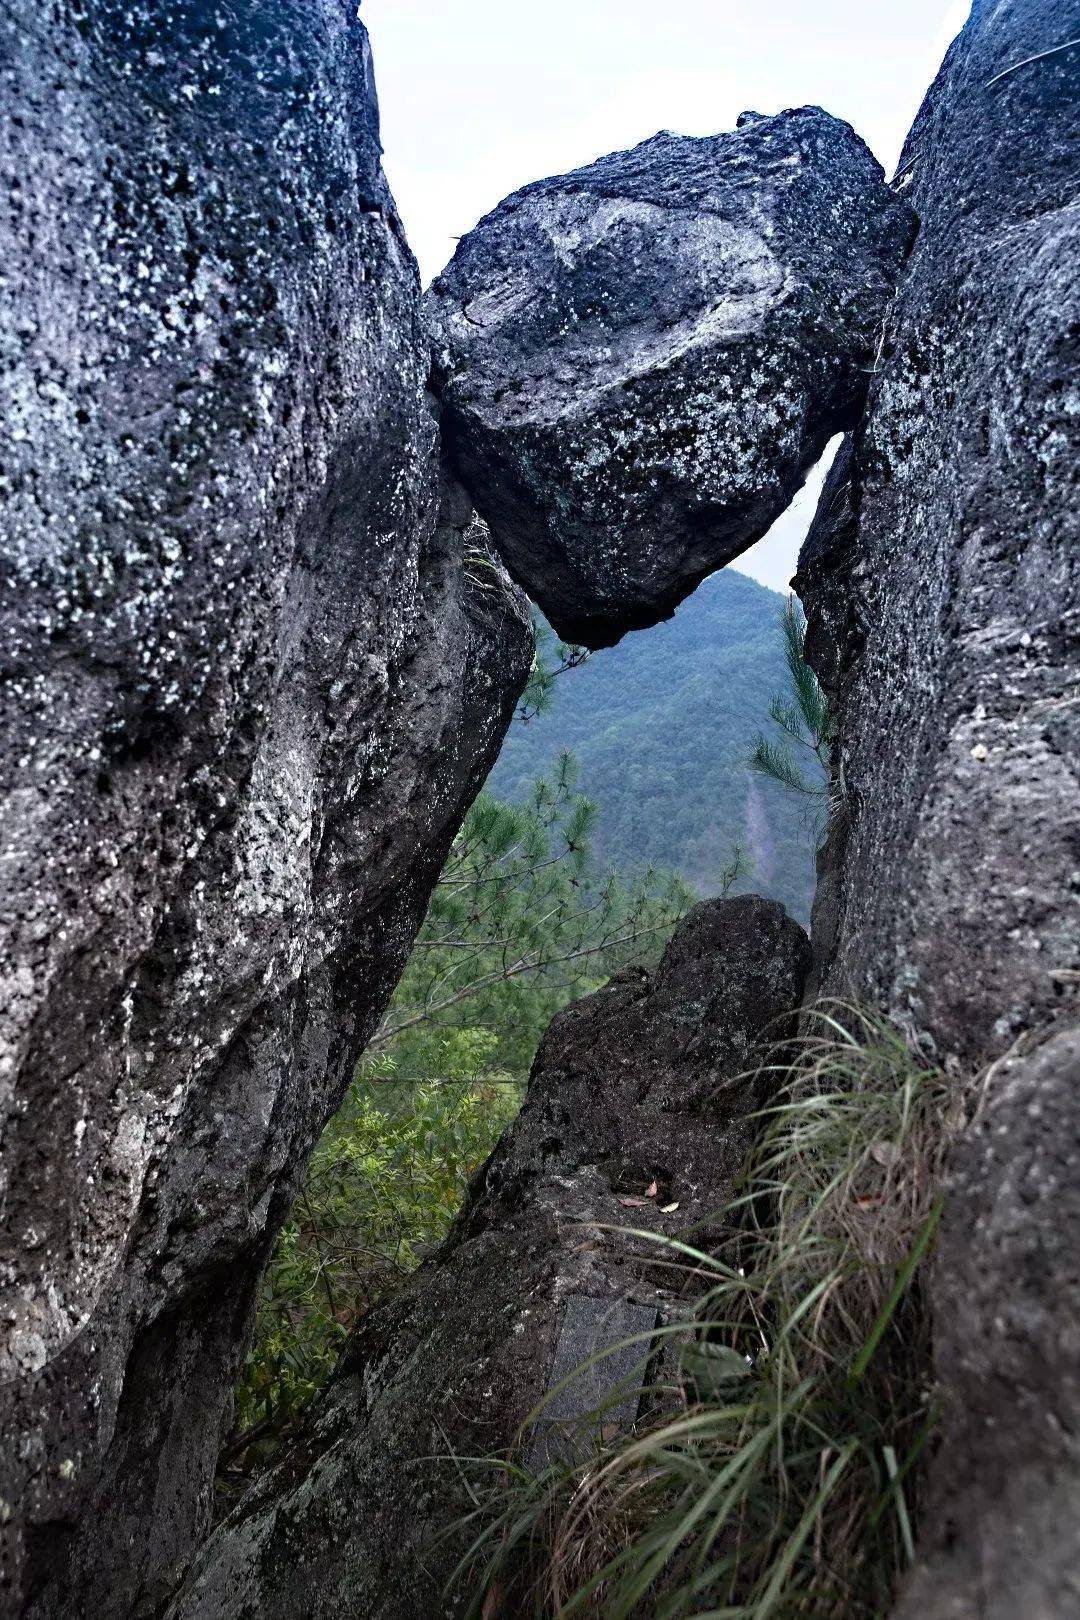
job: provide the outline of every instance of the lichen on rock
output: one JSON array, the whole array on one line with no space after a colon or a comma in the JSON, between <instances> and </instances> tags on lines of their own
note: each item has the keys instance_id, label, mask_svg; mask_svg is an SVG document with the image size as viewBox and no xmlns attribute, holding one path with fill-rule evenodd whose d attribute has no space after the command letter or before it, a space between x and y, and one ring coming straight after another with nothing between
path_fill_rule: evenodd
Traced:
<instances>
[{"instance_id":1,"label":"lichen on rock","mask_svg":"<svg viewBox=\"0 0 1080 1620\"><path fill-rule=\"evenodd\" d=\"M913 1583L897 1613L925 1620L1063 1616L1077 1607L1080 1560L1074 1526L1079 1487L1075 1260L1080 1248L1080 1213L1074 1193L1080 1112L1075 1081L1080 975L1080 396L1077 391L1080 150L1080 4L1075 0L977 0L918 115L901 160L898 183L920 214L920 230L889 318L865 412L831 475L795 581L808 610L807 649L836 709L838 738L834 821L822 858L814 917L815 981L830 992L876 1002L955 1075L980 1079L978 1116L956 1147L931 1288L942 1420Z\"/></svg>"},{"instance_id":2,"label":"lichen on rock","mask_svg":"<svg viewBox=\"0 0 1080 1620\"><path fill-rule=\"evenodd\" d=\"M378 126L366 37L351 8L326 0L71 4L13 2L0 15L4 145L0 161L0 395L4 410L0 783L5 805L0 946L0 1117L4 1210L0 1242L1 1608L42 1616L151 1610L174 1583L208 1521L214 1464L261 1269L305 1162L396 979L458 820L489 768L527 672L532 642L524 602L508 580L482 590L463 565L477 535L469 502L443 473L419 319L419 280L379 166Z\"/></svg>"}]
</instances>

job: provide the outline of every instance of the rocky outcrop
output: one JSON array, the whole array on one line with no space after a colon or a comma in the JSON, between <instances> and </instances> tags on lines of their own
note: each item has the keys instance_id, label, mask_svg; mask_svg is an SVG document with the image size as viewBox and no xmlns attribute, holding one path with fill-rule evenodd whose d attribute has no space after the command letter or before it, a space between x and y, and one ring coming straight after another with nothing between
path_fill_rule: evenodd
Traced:
<instances>
[{"instance_id":1,"label":"rocky outcrop","mask_svg":"<svg viewBox=\"0 0 1080 1620\"><path fill-rule=\"evenodd\" d=\"M744 114L736 131L705 139L661 133L638 147L515 192L464 238L426 302L455 466L490 526L503 560L563 636L595 648L667 616L702 578L758 540L789 502L830 436L853 423L873 364L885 312L914 221L852 129L813 107L770 117Z\"/></svg>"},{"instance_id":2,"label":"rocky outcrop","mask_svg":"<svg viewBox=\"0 0 1080 1620\"><path fill-rule=\"evenodd\" d=\"M884 1004L946 1063L974 1073L1021 1037L1077 1022L1080 975L1080 548L1077 364L1080 137L1075 116L1080 70L1080 4L1039 0L978 0L911 131L898 182L920 215L920 232L890 318L866 412L831 478L796 581L809 610L808 649L838 711L837 789L844 801L829 838L814 919L816 974L827 988ZM1068 1185L1080 1122L1075 1092L1075 1039L1063 1035L989 1085L980 1128L959 1149L934 1293L945 1420L938 1489L924 1516L924 1575L903 1614L929 1619L1072 1613L1080 1572L1075 1533L1050 1550L1047 1537L1077 1502L1074 1255L1080 1248L1078 1213Z\"/></svg>"},{"instance_id":3,"label":"rocky outcrop","mask_svg":"<svg viewBox=\"0 0 1080 1620\"><path fill-rule=\"evenodd\" d=\"M3 1218L0 1223L3 1612L125 1615L150 1611L174 1582L207 1519L210 1480L259 1270L306 1159L396 978L455 825L491 763L528 664L531 643L521 599L497 569L469 565L486 543L460 490L441 478L414 267L379 168L377 116L364 30L337 0L174 4L14 0L0 15L0 85L5 107L0 247L4 270L0 378L7 427L0 474L4 505L2 789L5 803L0 991Z\"/></svg>"},{"instance_id":4,"label":"rocky outcrop","mask_svg":"<svg viewBox=\"0 0 1080 1620\"><path fill-rule=\"evenodd\" d=\"M698 141L667 136L513 195L465 239L419 321L417 276L381 173L371 65L355 9L332 0L180 0L165 13L145 0L7 0L0 17L3 452L0 1045L0 1519L5 1607L37 1616L158 1611L207 1523L209 1482L257 1279L307 1156L399 971L452 832L494 755L530 658L524 602L488 557L488 537L566 637L598 647L656 619L769 526L833 431L854 425L800 565L811 653L839 716L837 799L815 917L816 983L885 1006L948 1064L972 1071L1009 1048L958 1151L935 1283L946 1441L905 1617L1056 1615L1078 1585L1075 1339L1077 986L1080 980L1076 286L1080 0L978 0L917 121L893 192L853 132L815 109L741 121L736 133ZM435 1539L460 1504L460 1477L431 1454L499 1450L583 1340L664 1315L671 1303L640 1252L570 1226L624 1219L674 1232L716 1213L746 1141L751 1045L799 999L803 938L774 905L739 900L695 912L652 981L624 979L560 1019L544 1043L521 1120L487 1166L442 1255L361 1329L305 1440L241 1505L201 1555L176 1613L183 1616L430 1613L453 1553ZM891 293L911 236L911 201L922 223L895 305Z\"/></svg>"},{"instance_id":5,"label":"rocky outcrop","mask_svg":"<svg viewBox=\"0 0 1080 1620\"><path fill-rule=\"evenodd\" d=\"M470 1508L462 1471L454 1459L508 1451L542 1394L589 1355L635 1333L646 1338L630 1362L646 1360L650 1325L678 1310L669 1270L650 1265L651 1247L600 1229L607 1224L706 1239L748 1145L748 1113L761 1102L763 1044L781 1039L800 997L810 955L806 937L775 902L748 897L703 903L681 924L652 979L631 971L557 1017L540 1046L522 1113L479 1175L445 1246L396 1299L362 1323L303 1441L251 1491L207 1545L172 1613L176 1620L364 1616L371 1620L409 1620L463 1612L470 1595L443 1596L443 1587L470 1538L445 1534ZM637 1400L622 1359L616 1415L626 1422ZM557 1438L541 1430L544 1455ZM523 1442L533 1457L536 1436Z\"/></svg>"}]
</instances>

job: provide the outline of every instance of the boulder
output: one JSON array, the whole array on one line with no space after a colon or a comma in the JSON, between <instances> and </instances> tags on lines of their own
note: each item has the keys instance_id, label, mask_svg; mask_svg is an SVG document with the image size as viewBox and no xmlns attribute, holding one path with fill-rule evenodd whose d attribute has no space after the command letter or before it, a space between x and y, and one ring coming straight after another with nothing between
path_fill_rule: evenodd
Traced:
<instances>
[{"instance_id":1,"label":"boulder","mask_svg":"<svg viewBox=\"0 0 1080 1620\"><path fill-rule=\"evenodd\" d=\"M632 149L514 192L465 237L425 301L446 431L457 469L487 522L506 565L564 638L596 648L665 617L704 577L758 540L796 493L830 436L853 423L874 363L881 326L913 230L913 216L851 127L810 106L770 117L744 113L735 132L700 139L662 133Z\"/></svg>"},{"instance_id":2,"label":"boulder","mask_svg":"<svg viewBox=\"0 0 1080 1620\"><path fill-rule=\"evenodd\" d=\"M198 1556L171 1620L222 1620L227 1617L400 1620L463 1614L471 1594L442 1591L471 1537L453 1526L471 1507L463 1468L454 1460L520 1451L537 1467L573 1440L564 1424L607 1395L609 1422L633 1422L652 1327L679 1311L670 1270L657 1266L655 1246L602 1228L625 1226L706 1243L750 1139L749 1115L764 1099L764 1046L786 1036L808 969L806 936L777 903L752 896L702 903L680 925L653 976L631 970L557 1017L541 1043L521 1113L478 1176L445 1245L394 1300L362 1321L300 1442L244 1498ZM605 1360L559 1395L537 1432L518 1433L537 1402L588 1356L637 1336L637 1351Z\"/></svg>"},{"instance_id":3,"label":"boulder","mask_svg":"<svg viewBox=\"0 0 1080 1620\"><path fill-rule=\"evenodd\" d=\"M838 714L837 811L825 850L814 916L815 980L829 991L879 1003L948 1068L973 1077L1010 1048L1077 1024L1080 977L1080 531L1077 365L1080 135L1075 113L1080 84L1078 0L977 0L912 129L896 180L922 222L890 317L865 413L831 475L795 581L809 612L808 651ZM1080 1488L1075 1379L1075 1254L1080 1251L1080 1213L1067 1185L1080 1127L1080 1093L1063 1078L1076 1049L1064 1035L989 1086L983 1122L958 1149L931 1294L945 1422L920 1548L924 1571L901 1614L927 1620L1073 1613L1080 1590L1080 1548L1071 1527Z\"/></svg>"},{"instance_id":4,"label":"boulder","mask_svg":"<svg viewBox=\"0 0 1080 1620\"><path fill-rule=\"evenodd\" d=\"M354 9L329 0L180 1L104 0L92 7L13 0L0 14L0 90L4 103L0 389L4 406L0 778L5 810L0 917L0 1399L1 1610L38 1616L147 1613L173 1585L208 1520L213 1469L261 1268L308 1156L394 983L457 822L491 764L528 667L531 643L523 601L500 571L469 563L486 541L461 490L442 474L420 322L418 277L381 172L370 55Z\"/></svg>"}]
</instances>

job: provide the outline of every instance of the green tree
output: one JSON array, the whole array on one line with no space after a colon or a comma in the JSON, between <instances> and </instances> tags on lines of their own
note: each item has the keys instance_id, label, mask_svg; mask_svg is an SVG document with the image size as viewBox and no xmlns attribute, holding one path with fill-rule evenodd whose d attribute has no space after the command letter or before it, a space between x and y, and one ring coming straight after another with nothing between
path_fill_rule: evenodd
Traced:
<instances>
[{"instance_id":1,"label":"green tree","mask_svg":"<svg viewBox=\"0 0 1080 1620\"><path fill-rule=\"evenodd\" d=\"M580 646L568 645L558 641L549 626L539 618L533 618L534 654L529 677L514 717L527 724L549 709L554 687L559 676L584 664L591 656L590 650ZM555 661L551 660L554 648Z\"/></svg>"},{"instance_id":2,"label":"green tree","mask_svg":"<svg viewBox=\"0 0 1080 1620\"><path fill-rule=\"evenodd\" d=\"M366 1060L314 1153L303 1190L280 1236L263 1282L252 1344L237 1388L233 1432L223 1451L218 1483L229 1496L268 1461L330 1373L353 1323L394 1289L444 1237L467 1184L517 1110L519 1087L490 1064L497 1037L482 1029L461 1029L443 1035L429 1054L430 1071L420 1079L401 1071L391 1055Z\"/></svg>"},{"instance_id":3,"label":"green tree","mask_svg":"<svg viewBox=\"0 0 1080 1620\"><path fill-rule=\"evenodd\" d=\"M589 844L597 808L577 790L577 764L566 751L558 757L551 776L536 780L527 803L511 806L482 793L469 812L434 891L428 913L394 999L368 1050L381 1051L420 1027L460 1025L464 1003L470 1004L465 1016L512 1039L516 1032L527 1036L503 1057L514 1071L526 1071L540 1033L554 1011L627 962L654 955L694 897L679 878L647 869L630 882L596 871Z\"/></svg>"},{"instance_id":4,"label":"green tree","mask_svg":"<svg viewBox=\"0 0 1080 1620\"><path fill-rule=\"evenodd\" d=\"M750 768L806 798L821 800L827 796L826 780L835 725L827 699L805 657L806 622L800 606L792 595L781 617L785 659L789 675L789 691L774 696L768 714L781 737L772 739L759 732L749 759Z\"/></svg>"},{"instance_id":5,"label":"green tree","mask_svg":"<svg viewBox=\"0 0 1080 1620\"><path fill-rule=\"evenodd\" d=\"M752 887L783 902L798 919L809 921L814 862L804 826L814 804L759 776L747 783L747 760L760 728L773 735L768 719L771 699L789 686L783 639L775 633L785 600L739 573L721 569L683 604L672 619L589 657L580 667L568 667L556 678L541 716L511 727L488 787L502 801L522 803L537 775L550 773L560 748L569 748L581 764L581 790L598 803L598 816L592 838L597 863L628 876L646 864L679 874L699 892L713 894L733 836L758 856ZM555 653L540 656L549 665Z\"/></svg>"}]
</instances>

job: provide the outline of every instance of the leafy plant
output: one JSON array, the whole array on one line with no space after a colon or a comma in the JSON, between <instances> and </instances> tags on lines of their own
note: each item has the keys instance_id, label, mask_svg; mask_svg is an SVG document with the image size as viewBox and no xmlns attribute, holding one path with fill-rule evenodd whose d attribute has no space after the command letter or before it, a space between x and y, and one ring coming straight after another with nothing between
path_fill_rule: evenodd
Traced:
<instances>
[{"instance_id":1,"label":"leafy plant","mask_svg":"<svg viewBox=\"0 0 1080 1620\"><path fill-rule=\"evenodd\" d=\"M393 1289L445 1235L469 1181L517 1110L521 1090L512 1077L488 1066L498 1038L483 1028L463 1028L444 1034L430 1052L430 1073L420 1081L400 1073L392 1055L366 1062L313 1156L304 1190L280 1236L264 1280L253 1339L237 1389L234 1432L224 1451L225 1483L240 1483L275 1449L332 1370L352 1323Z\"/></svg>"},{"instance_id":2,"label":"leafy plant","mask_svg":"<svg viewBox=\"0 0 1080 1620\"><path fill-rule=\"evenodd\" d=\"M759 731L749 760L750 768L790 790L811 799L823 799L828 791L824 785L835 728L827 699L805 657L806 622L795 597L789 597L781 619L785 658L790 680L788 693L775 695L770 706L770 718L781 736L772 740Z\"/></svg>"},{"instance_id":3,"label":"leafy plant","mask_svg":"<svg viewBox=\"0 0 1080 1620\"><path fill-rule=\"evenodd\" d=\"M494 1460L494 1484L477 1488L473 1550L461 1571L474 1593L472 1612L601 1617L605 1620L759 1620L796 1613L818 1620L858 1620L883 1614L911 1555L919 1505L916 1463L934 1425L927 1382L928 1344L919 1267L936 1231L944 1157L956 1117L956 1092L942 1073L924 1064L882 1019L834 1005L813 1011L795 1068L783 1074L731 1212L737 1230L720 1254L659 1238L673 1275L696 1279L700 1297L689 1315L664 1329L678 1373L650 1391L662 1414L639 1431L534 1477L512 1461ZM594 1414L582 1433L599 1433Z\"/></svg>"}]
</instances>

